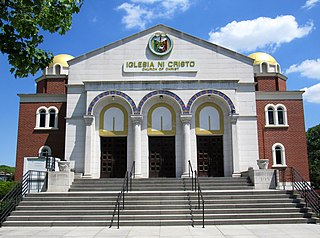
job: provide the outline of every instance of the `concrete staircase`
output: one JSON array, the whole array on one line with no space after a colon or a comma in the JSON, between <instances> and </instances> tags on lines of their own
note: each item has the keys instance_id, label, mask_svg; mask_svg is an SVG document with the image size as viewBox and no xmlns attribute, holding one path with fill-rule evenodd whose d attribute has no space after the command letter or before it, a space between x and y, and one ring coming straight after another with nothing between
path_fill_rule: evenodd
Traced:
<instances>
[{"instance_id":1,"label":"concrete staircase","mask_svg":"<svg viewBox=\"0 0 320 238\"><path fill-rule=\"evenodd\" d=\"M245 178L201 178L200 180L205 202L205 225L233 224L307 223L316 221L299 196L289 191L270 190L264 191L254 190ZM28 194L2 226L109 226L112 216L118 192L122 186L123 179L80 179L75 181L68 193L42 193ZM202 210L197 208L198 202L196 193L191 190L191 179L159 178L161 179L137 179L133 181L132 192L125 193L125 209L120 211L120 225L133 226L142 225L146 226L193 225L202 225ZM114 227L118 223L115 218Z\"/></svg>"}]
</instances>

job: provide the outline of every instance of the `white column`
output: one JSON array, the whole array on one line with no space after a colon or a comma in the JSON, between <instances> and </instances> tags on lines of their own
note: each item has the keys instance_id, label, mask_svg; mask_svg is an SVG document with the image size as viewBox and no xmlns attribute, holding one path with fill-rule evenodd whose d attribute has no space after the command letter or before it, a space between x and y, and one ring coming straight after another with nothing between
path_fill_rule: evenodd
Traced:
<instances>
[{"instance_id":1,"label":"white column","mask_svg":"<svg viewBox=\"0 0 320 238\"><path fill-rule=\"evenodd\" d=\"M142 177L141 167L141 126L143 118L143 116L141 115L131 115L131 119L134 126L134 152L135 170L135 177L137 178Z\"/></svg>"},{"instance_id":2,"label":"white column","mask_svg":"<svg viewBox=\"0 0 320 238\"><path fill-rule=\"evenodd\" d=\"M239 177L241 176L240 167L238 143L237 123L237 122L239 114L233 114L231 115L230 116L231 120L232 140L232 149L233 171L232 176L235 177Z\"/></svg>"},{"instance_id":3,"label":"white column","mask_svg":"<svg viewBox=\"0 0 320 238\"><path fill-rule=\"evenodd\" d=\"M191 160L191 140L190 142L191 135L190 137L191 132L190 131L191 127L191 123L192 115L188 114L184 115L181 115L180 118L183 125L183 154L184 158L182 161L182 172L183 172L181 177L187 177L189 176L188 169L188 161Z\"/></svg>"},{"instance_id":4,"label":"white column","mask_svg":"<svg viewBox=\"0 0 320 238\"><path fill-rule=\"evenodd\" d=\"M86 127L85 144L85 152L84 171L84 177L92 177L92 143L93 137L92 139L93 128L93 124L94 116L90 115L85 115L84 118L85 123Z\"/></svg>"}]
</instances>

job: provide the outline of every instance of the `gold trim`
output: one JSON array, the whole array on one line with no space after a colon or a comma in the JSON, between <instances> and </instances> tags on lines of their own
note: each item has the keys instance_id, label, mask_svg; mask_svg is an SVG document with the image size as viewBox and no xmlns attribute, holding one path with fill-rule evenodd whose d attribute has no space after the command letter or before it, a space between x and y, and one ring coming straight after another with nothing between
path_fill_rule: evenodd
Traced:
<instances>
[{"instance_id":1,"label":"gold trim","mask_svg":"<svg viewBox=\"0 0 320 238\"><path fill-rule=\"evenodd\" d=\"M176 133L176 115L174 109L169 105L165 103L157 103L151 107L148 113L148 135L151 136L174 136ZM152 130L152 114L155 109L159 107L164 107L168 109L171 113L172 119L172 130Z\"/></svg>"},{"instance_id":2,"label":"gold trim","mask_svg":"<svg viewBox=\"0 0 320 238\"><path fill-rule=\"evenodd\" d=\"M116 103L112 103L104 107L100 113L99 133L100 136L106 137L123 136L127 136L128 134L128 114L125 108L121 105ZM120 109L123 113L124 119L124 130L122 131L112 131L104 130L104 115L106 111L113 107ZM115 120L115 118L112 119Z\"/></svg>"},{"instance_id":3,"label":"gold trim","mask_svg":"<svg viewBox=\"0 0 320 238\"><path fill-rule=\"evenodd\" d=\"M224 122L223 113L220 107L217 105L213 103L208 102L199 106L196 111L196 135L223 135L224 133ZM205 108L206 107L212 107L216 109L218 111L220 119L220 130L200 130L200 113L203 108Z\"/></svg>"}]
</instances>

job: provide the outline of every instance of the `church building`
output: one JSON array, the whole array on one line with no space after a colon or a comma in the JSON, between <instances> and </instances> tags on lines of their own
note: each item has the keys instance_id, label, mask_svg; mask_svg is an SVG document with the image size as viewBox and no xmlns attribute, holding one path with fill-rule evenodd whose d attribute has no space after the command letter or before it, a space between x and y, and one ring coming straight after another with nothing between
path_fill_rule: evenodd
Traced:
<instances>
[{"instance_id":1,"label":"church building","mask_svg":"<svg viewBox=\"0 0 320 238\"><path fill-rule=\"evenodd\" d=\"M200 176L209 177L227 177L238 176L249 168L258 169L257 160L265 159L269 161L269 168L295 167L308 182L309 178L302 95L302 91L287 91L286 86L287 77L281 73L281 67L273 57L265 53L259 52L247 56L163 25L157 25L138 33L77 57L64 54L55 56L53 62L43 71L43 75L36 80L36 94L19 94L20 105L16 165L16 179L20 180L24 172L39 161L38 167L44 166L41 158L48 156L63 160L74 161L74 171L86 178L111 178L124 177L125 172L135 162L135 178L168 177L182 177L188 175L189 160Z\"/></svg>"}]
</instances>

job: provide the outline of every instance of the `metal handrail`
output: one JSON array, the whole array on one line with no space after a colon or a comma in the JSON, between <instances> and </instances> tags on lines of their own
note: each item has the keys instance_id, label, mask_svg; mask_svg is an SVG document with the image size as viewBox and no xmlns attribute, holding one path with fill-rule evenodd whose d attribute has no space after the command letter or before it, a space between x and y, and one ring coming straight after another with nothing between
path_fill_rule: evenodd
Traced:
<instances>
[{"instance_id":1,"label":"metal handrail","mask_svg":"<svg viewBox=\"0 0 320 238\"><path fill-rule=\"evenodd\" d=\"M190 160L188 160L188 167L189 179L190 177L190 171L191 173L191 179L192 185L192 189L193 191L193 186L194 184L193 179L194 181L193 173L194 173L192 165Z\"/></svg>"},{"instance_id":2,"label":"metal handrail","mask_svg":"<svg viewBox=\"0 0 320 238\"><path fill-rule=\"evenodd\" d=\"M38 171L30 170L25 174L23 176L21 182L18 183L1 199L0 204L0 227L2 224L10 214L16 207L27 193L30 193L31 189L30 185L33 180L31 180L34 173L36 173L37 177L37 180L35 180L37 182L36 191L38 192L47 190L47 172L43 171ZM40 182L44 181L44 185L45 186L41 187ZM44 173L44 180L40 179Z\"/></svg>"},{"instance_id":3,"label":"metal handrail","mask_svg":"<svg viewBox=\"0 0 320 238\"><path fill-rule=\"evenodd\" d=\"M198 186L196 186L195 191L196 193L197 191L198 199L198 209L200 209L200 199L201 197L202 205L202 222L203 228L205 227L204 225L205 221L204 210L204 200L203 195L200 184L199 178L196 170L194 171L196 180L198 184Z\"/></svg>"},{"instance_id":4,"label":"metal handrail","mask_svg":"<svg viewBox=\"0 0 320 238\"><path fill-rule=\"evenodd\" d=\"M111 228L112 227L116 211L117 213L117 227L119 230L120 222L120 201L122 201L122 210L124 210L125 206L125 192L129 193L129 183L130 185L130 191L132 191L132 178L136 177L135 176L135 161L133 161L130 171L131 172L127 171L125 172L125 176L123 182L121 191L118 194L115 206L111 220L111 222L109 228ZM130 179L130 183L129 181Z\"/></svg>"},{"instance_id":5,"label":"metal handrail","mask_svg":"<svg viewBox=\"0 0 320 238\"><path fill-rule=\"evenodd\" d=\"M316 214L319 218L320 216L320 197L310 184L306 181L304 179L296 169L292 167L289 167L285 168L279 169L279 173L281 173L282 177L283 188L285 189L285 184L287 181L287 177L289 177L292 183L292 189L293 191L297 191L305 201L306 202L306 206L310 207ZM289 175L285 172L288 171Z\"/></svg>"}]
</instances>

